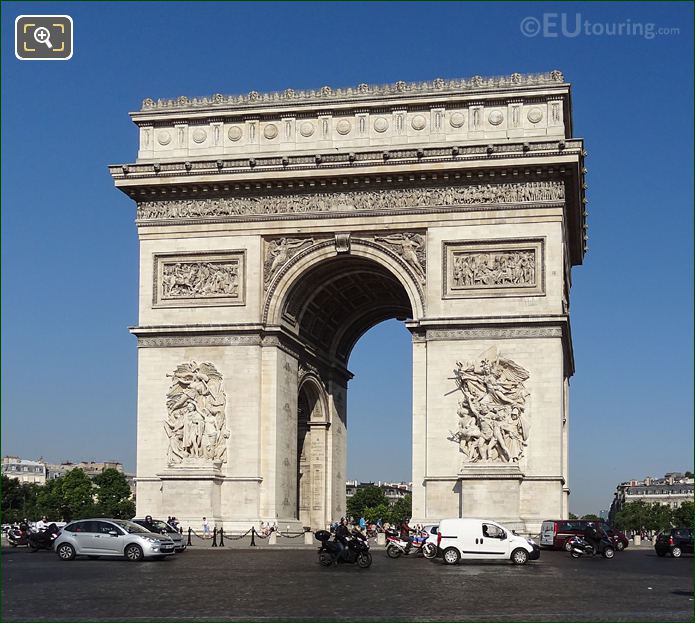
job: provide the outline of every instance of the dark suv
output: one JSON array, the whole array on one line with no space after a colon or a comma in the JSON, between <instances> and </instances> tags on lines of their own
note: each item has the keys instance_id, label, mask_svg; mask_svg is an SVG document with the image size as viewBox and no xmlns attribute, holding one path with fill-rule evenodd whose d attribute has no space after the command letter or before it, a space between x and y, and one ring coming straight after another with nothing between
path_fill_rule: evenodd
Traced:
<instances>
[{"instance_id":1,"label":"dark suv","mask_svg":"<svg viewBox=\"0 0 695 623\"><path fill-rule=\"evenodd\" d=\"M662 557L669 553L675 558L679 557L684 553L693 553L693 530L690 528L674 528L666 531L659 534L655 543L655 550L658 556Z\"/></svg>"}]
</instances>

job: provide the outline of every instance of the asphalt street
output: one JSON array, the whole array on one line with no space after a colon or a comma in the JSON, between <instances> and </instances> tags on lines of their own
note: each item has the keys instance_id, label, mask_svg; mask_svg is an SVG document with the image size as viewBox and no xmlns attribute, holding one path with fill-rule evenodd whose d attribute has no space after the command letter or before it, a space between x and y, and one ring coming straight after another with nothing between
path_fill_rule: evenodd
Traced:
<instances>
[{"instance_id":1,"label":"asphalt street","mask_svg":"<svg viewBox=\"0 0 695 623\"><path fill-rule=\"evenodd\" d=\"M228 549L194 548L169 560L135 563L108 559L61 562L53 552L30 553L25 549L2 549L2 621L111 620L145 621L330 620L453 621L517 620L690 621L693 617L693 560L689 555L679 559L657 557L651 549L628 549L609 561L601 558L573 560L567 553L543 551L540 560L519 568L506 562L465 562L453 567L419 558L388 559L381 547L374 547L372 568L364 570L350 564L327 568L319 567L315 550Z\"/></svg>"}]
</instances>

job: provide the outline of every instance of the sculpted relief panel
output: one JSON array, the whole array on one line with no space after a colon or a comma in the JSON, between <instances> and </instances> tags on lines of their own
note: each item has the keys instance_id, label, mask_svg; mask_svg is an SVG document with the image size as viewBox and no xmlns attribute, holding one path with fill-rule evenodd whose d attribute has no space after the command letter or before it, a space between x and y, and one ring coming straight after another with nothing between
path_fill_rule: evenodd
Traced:
<instances>
[{"instance_id":1,"label":"sculpted relief panel","mask_svg":"<svg viewBox=\"0 0 695 623\"><path fill-rule=\"evenodd\" d=\"M385 235L367 234L338 234L332 240L339 253L350 253L351 244L362 242L372 244L379 247L400 258L410 269L420 284L424 284L426 279L426 239L423 234L412 232L385 232ZM290 260L302 251L310 249L313 245L321 243L325 244L331 242L331 238L282 238L265 240L264 262L263 269L264 291L267 292L274 278Z\"/></svg>"},{"instance_id":2,"label":"sculpted relief panel","mask_svg":"<svg viewBox=\"0 0 695 623\"><path fill-rule=\"evenodd\" d=\"M458 403L458 426L455 432L451 431L448 439L459 444L459 449L462 455L462 465L477 463L517 463L524 455L528 443L530 423L527 400L529 394L524 384L529 378L529 372L513 361L499 355L495 346L481 355L477 362L457 362L453 378L462 396Z\"/></svg>"},{"instance_id":3,"label":"sculpted relief panel","mask_svg":"<svg viewBox=\"0 0 695 623\"><path fill-rule=\"evenodd\" d=\"M540 295L544 294L544 239L517 240L519 239L477 242L472 241L444 242L444 263L443 286L444 298L519 296Z\"/></svg>"},{"instance_id":4,"label":"sculpted relief panel","mask_svg":"<svg viewBox=\"0 0 695 623\"><path fill-rule=\"evenodd\" d=\"M180 199L164 201L142 201L138 203L137 214L138 221L197 218L214 218L273 215L289 215L331 212L339 213L388 211L408 209L436 208L493 204L510 204L532 202L564 202L565 192L563 182L545 181L541 182L460 185L374 190L359 190L347 192L332 192L285 194L251 195L203 199Z\"/></svg>"},{"instance_id":5,"label":"sculpted relief panel","mask_svg":"<svg viewBox=\"0 0 695 623\"><path fill-rule=\"evenodd\" d=\"M245 255L243 251L218 253L170 254L155 255L153 307L189 307L219 305L244 305Z\"/></svg>"},{"instance_id":6,"label":"sculpted relief panel","mask_svg":"<svg viewBox=\"0 0 695 623\"><path fill-rule=\"evenodd\" d=\"M193 361L179 365L173 373L166 375L173 380L166 397L167 416L163 423L169 442L167 457L169 465L193 465L220 464L227 461L226 441L229 437L229 432L226 427L226 397L223 384L223 378L212 363L207 362L199 364Z\"/></svg>"}]
</instances>

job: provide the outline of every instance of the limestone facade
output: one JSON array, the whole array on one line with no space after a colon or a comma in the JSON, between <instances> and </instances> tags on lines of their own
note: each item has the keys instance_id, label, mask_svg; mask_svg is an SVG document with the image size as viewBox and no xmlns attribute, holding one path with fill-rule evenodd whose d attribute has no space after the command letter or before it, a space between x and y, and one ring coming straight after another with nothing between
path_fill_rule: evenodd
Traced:
<instances>
[{"instance_id":1,"label":"limestone facade","mask_svg":"<svg viewBox=\"0 0 695 623\"><path fill-rule=\"evenodd\" d=\"M543 518L567 516L569 380L574 371L568 310L572 267L582 263L586 247L583 141L572 136L570 86L559 71L545 74L358 87L171 100L145 100L141 111L130 114L139 129L138 159L133 163L109 167L117 187L136 202L136 222L140 243L139 322L131 330L138 338L137 512L195 521L206 515L230 530L262 521L317 528L344 514L350 351L361 335L377 322L394 317L405 321L413 336L413 521L432 522L447 516L488 516L522 531L537 531Z\"/></svg>"}]
</instances>

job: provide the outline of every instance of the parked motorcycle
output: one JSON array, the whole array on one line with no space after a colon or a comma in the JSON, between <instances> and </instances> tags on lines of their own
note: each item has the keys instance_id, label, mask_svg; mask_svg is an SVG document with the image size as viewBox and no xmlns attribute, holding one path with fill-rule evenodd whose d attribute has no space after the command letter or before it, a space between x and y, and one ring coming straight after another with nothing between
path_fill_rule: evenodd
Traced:
<instances>
[{"instance_id":1,"label":"parked motorcycle","mask_svg":"<svg viewBox=\"0 0 695 623\"><path fill-rule=\"evenodd\" d=\"M329 567L333 564L356 564L361 568L369 568L372 563L372 557L369 551L369 545L365 536L357 530L353 530L348 541L347 546L339 557L340 549L335 541L330 541L331 533L325 530L320 530L315 533L315 538L321 542L321 546L318 550L319 563L323 566Z\"/></svg>"},{"instance_id":2,"label":"parked motorcycle","mask_svg":"<svg viewBox=\"0 0 695 623\"><path fill-rule=\"evenodd\" d=\"M595 546L582 536L575 536L568 540L570 553L573 558L579 558L583 556L594 556L598 554L608 559L612 559L615 555L615 551L611 542L606 538L601 538L598 547Z\"/></svg>"},{"instance_id":3,"label":"parked motorcycle","mask_svg":"<svg viewBox=\"0 0 695 623\"><path fill-rule=\"evenodd\" d=\"M19 527L14 527L9 530L7 534L8 539L12 547L24 546L28 546L28 538L29 534L27 526L23 525Z\"/></svg>"},{"instance_id":4,"label":"parked motorcycle","mask_svg":"<svg viewBox=\"0 0 695 623\"><path fill-rule=\"evenodd\" d=\"M389 557L394 559L398 558L402 555L420 555L432 560L437 554L437 548L436 544L427 541L429 534L426 532L421 532L413 538L413 542L409 551L407 551L407 540L401 539L399 535L394 531L388 531L386 541L386 552Z\"/></svg>"},{"instance_id":5,"label":"parked motorcycle","mask_svg":"<svg viewBox=\"0 0 695 623\"><path fill-rule=\"evenodd\" d=\"M60 530L55 523L51 523L45 531L35 532L29 533L27 539L27 545L32 552L36 552L42 549L52 550L53 546L53 543L60 533Z\"/></svg>"}]
</instances>

